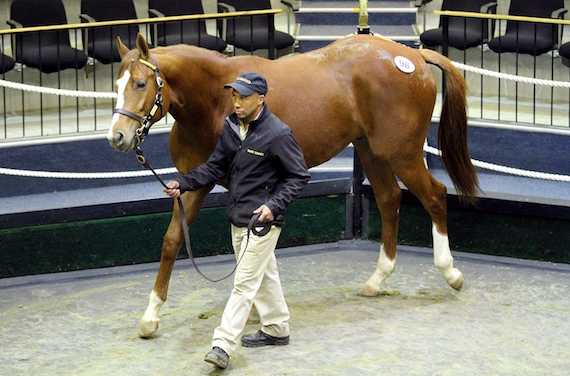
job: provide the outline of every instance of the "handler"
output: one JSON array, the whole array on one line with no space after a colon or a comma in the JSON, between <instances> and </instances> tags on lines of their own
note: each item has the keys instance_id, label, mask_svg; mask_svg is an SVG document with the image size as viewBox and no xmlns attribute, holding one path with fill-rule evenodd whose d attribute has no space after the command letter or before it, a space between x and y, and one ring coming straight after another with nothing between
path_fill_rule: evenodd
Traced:
<instances>
[{"instance_id":1,"label":"handler","mask_svg":"<svg viewBox=\"0 0 570 376\"><path fill-rule=\"evenodd\" d=\"M215 149L207 162L187 174L168 183L165 191L171 198L177 198L182 192L196 190L202 187L220 181L227 176L229 183L229 194L226 213L231 223L232 244L239 263L235 273L233 290L223 313L221 325L215 329L212 343L213 349L206 355L205 360L221 368L227 368L229 357L237 346L237 339L243 330L254 303L258 311L262 327L257 333L241 336L242 346L253 347L269 345L287 345L289 341L289 312L281 287L274 251L280 235L288 206L299 194L310 179L303 154L294 137L290 128L269 111L264 99L268 90L265 78L257 73L250 72L240 75L235 82L223 86L232 89L232 100L235 112L227 117ZM264 237L251 234L247 243L247 226L253 214L260 214L259 222L272 222L271 230Z\"/></svg>"}]
</instances>

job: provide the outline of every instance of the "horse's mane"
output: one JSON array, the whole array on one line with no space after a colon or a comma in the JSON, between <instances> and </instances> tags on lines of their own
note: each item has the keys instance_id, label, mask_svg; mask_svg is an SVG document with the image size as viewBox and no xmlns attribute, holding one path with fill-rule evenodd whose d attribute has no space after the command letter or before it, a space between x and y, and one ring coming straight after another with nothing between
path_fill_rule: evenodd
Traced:
<instances>
[{"instance_id":1,"label":"horse's mane","mask_svg":"<svg viewBox=\"0 0 570 376\"><path fill-rule=\"evenodd\" d=\"M182 56L193 57L197 56L222 59L227 59L228 56L224 54L217 51L204 48L185 44L176 44L178 45L163 46L159 46L151 49L151 53Z\"/></svg>"}]
</instances>

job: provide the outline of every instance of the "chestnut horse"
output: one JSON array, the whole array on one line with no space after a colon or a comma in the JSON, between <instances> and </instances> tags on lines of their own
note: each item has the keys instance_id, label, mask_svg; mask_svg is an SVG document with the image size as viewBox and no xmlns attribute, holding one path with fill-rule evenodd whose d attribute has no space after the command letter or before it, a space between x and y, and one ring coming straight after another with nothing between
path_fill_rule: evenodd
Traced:
<instances>
[{"instance_id":1,"label":"chestnut horse","mask_svg":"<svg viewBox=\"0 0 570 376\"><path fill-rule=\"evenodd\" d=\"M396 179L396 175L420 201L431 216L435 265L452 288L460 290L463 283L463 274L454 267L448 239L446 195L446 187L432 177L424 164L422 150L432 116L437 92L436 81L427 63L437 66L444 72L446 87L438 133L442 162L462 198L473 202L479 185L467 148L466 84L462 76L447 58L431 50L415 50L376 36L364 35L349 36L318 50L277 60L270 60L254 56L227 57L217 52L186 45L159 47L150 50L144 38L139 34L136 48L130 51L120 40L118 44L122 60L116 84L118 94L117 107L108 136L111 146L122 152L133 150L137 143L135 133L142 124L125 113L144 117L154 105L160 81L164 111L149 112L150 125L168 111L176 119L169 138L171 158L179 173L186 173L206 161L215 146L226 116L233 111L230 90L224 89L224 84L232 82L243 72L255 71L265 76L269 87L266 102L271 111L291 127L309 167L318 165L332 158L352 142L361 158L367 176L373 189L382 220L380 254L376 270L358 293L362 296L377 296L380 292L380 285L394 271L401 190ZM177 205L174 205L173 215L163 241L160 266L154 288L150 295L150 303L141 320L139 331L140 337L148 337L158 329L158 312L165 301L172 269L183 240ZM183 193L182 200L189 226L194 222L204 199L213 186L209 186L197 191Z\"/></svg>"}]
</instances>

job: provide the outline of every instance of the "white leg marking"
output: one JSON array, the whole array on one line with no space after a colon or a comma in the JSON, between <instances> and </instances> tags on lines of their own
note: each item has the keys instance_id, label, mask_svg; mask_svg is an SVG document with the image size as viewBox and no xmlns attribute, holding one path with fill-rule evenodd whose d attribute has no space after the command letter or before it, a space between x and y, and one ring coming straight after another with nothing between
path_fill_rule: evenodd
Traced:
<instances>
[{"instance_id":1,"label":"white leg marking","mask_svg":"<svg viewBox=\"0 0 570 376\"><path fill-rule=\"evenodd\" d=\"M379 291L381 285L385 279L389 277L393 272L395 268L395 259L391 260L387 257L384 244L381 244L379 258L377 268L373 274L366 283L367 286L375 290Z\"/></svg>"},{"instance_id":2,"label":"white leg marking","mask_svg":"<svg viewBox=\"0 0 570 376\"><path fill-rule=\"evenodd\" d=\"M130 73L127 69L121 78L116 81L117 85L117 97L116 108L121 109L125 102L124 95L125 89L128 82L130 78ZM119 119L119 113L112 114L113 115L108 135L108 139L110 140L114 139L114 133L113 129L115 124Z\"/></svg>"},{"instance_id":3,"label":"white leg marking","mask_svg":"<svg viewBox=\"0 0 570 376\"><path fill-rule=\"evenodd\" d=\"M448 236L440 233L434 223L432 228L434 251L434 264L442 274L447 283L457 290L461 289L463 278L462 273L457 269L453 267L453 258L450 249Z\"/></svg>"},{"instance_id":4,"label":"white leg marking","mask_svg":"<svg viewBox=\"0 0 570 376\"><path fill-rule=\"evenodd\" d=\"M142 321L151 322L156 322L160 321L158 317L158 313L160 309L164 303L164 301L158 297L154 290L150 294L149 304L143 316Z\"/></svg>"},{"instance_id":5,"label":"white leg marking","mask_svg":"<svg viewBox=\"0 0 570 376\"><path fill-rule=\"evenodd\" d=\"M150 295L149 305L142 318L139 327L138 331L138 335L143 338L149 337L158 330L158 321L159 323L158 313L161 307L164 303L153 290Z\"/></svg>"}]
</instances>

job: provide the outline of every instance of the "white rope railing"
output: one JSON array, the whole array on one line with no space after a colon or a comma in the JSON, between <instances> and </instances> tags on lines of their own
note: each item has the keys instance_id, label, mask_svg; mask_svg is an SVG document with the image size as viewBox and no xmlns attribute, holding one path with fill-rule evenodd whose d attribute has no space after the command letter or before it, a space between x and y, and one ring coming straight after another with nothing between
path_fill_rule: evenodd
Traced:
<instances>
[{"instance_id":1,"label":"white rope railing","mask_svg":"<svg viewBox=\"0 0 570 376\"><path fill-rule=\"evenodd\" d=\"M488 170L519 176L547 180L559 181L566 182L570 182L570 176L532 171L502 166L486 162L471 159L474 166ZM441 156L441 151L428 145L424 145L424 151L431 154L437 155Z\"/></svg>"},{"instance_id":2,"label":"white rope railing","mask_svg":"<svg viewBox=\"0 0 570 376\"><path fill-rule=\"evenodd\" d=\"M0 174L6 175L26 177L69 179L101 179L126 178L150 176L152 172L147 170L118 172L88 173L52 172L13 169L0 167ZM77 91L46 88L0 80L0 86L9 88L55 95L94 98L106 98L115 99L118 95L113 92L108 93ZM532 171L502 166L486 162L475 160L471 162L477 167L484 169L513 175L533 178L547 180L570 182L570 176ZM495 72L480 68L470 66L456 62L452 62L454 66L460 69L488 76L532 84L570 88L570 83L557 81L523 77L502 73ZM165 175L177 173L177 168L165 168L156 170L157 174L161 175ZM440 155L440 151L436 148L431 147L426 144L424 147L424 151L431 154ZM311 171L318 171L320 167L311 169ZM326 168L328 172L332 168ZM339 170L346 170L344 167Z\"/></svg>"},{"instance_id":3,"label":"white rope railing","mask_svg":"<svg viewBox=\"0 0 570 376\"><path fill-rule=\"evenodd\" d=\"M113 92L95 92L68 90L34 86L32 85L17 83L0 79L0 86L13 89L55 95L76 97L89 98L117 99L117 94ZM526 83L545 86L551 86L563 88L570 88L570 82L557 81L525 77L491 71L486 69L470 66L456 62L451 62L455 67L459 69L487 76L513 81Z\"/></svg>"},{"instance_id":4,"label":"white rope railing","mask_svg":"<svg viewBox=\"0 0 570 376\"><path fill-rule=\"evenodd\" d=\"M115 99L117 98L117 94L113 92L96 92L80 91L59 89L55 89L46 87L42 87L25 84L17 83L0 79L0 86L13 89L25 91L35 92L45 94L50 94L54 95L75 97L88 98L98 98Z\"/></svg>"},{"instance_id":5,"label":"white rope railing","mask_svg":"<svg viewBox=\"0 0 570 376\"><path fill-rule=\"evenodd\" d=\"M0 175L6 175L24 177L64 179L106 179L129 178L152 176L152 172L148 170L115 172L89 173L80 173L41 171L13 169L0 167ZM472 159L472 163L477 167L488 170L519 176L547 180L566 182L570 182L570 176L532 171L502 166ZM348 168L340 167L316 167L309 170L313 172L336 172L340 171L347 172L352 171L352 167ZM178 173L177 169L173 167L171 168L164 168L155 170L158 175L166 175ZM442 155L439 150L428 145L424 145L424 151L434 155Z\"/></svg>"},{"instance_id":6,"label":"white rope railing","mask_svg":"<svg viewBox=\"0 0 570 376\"><path fill-rule=\"evenodd\" d=\"M0 175L6 175L24 177L42 178L63 179L105 179L128 178L144 177L153 175L150 170L115 172L87 173L54 172L50 171L43 171L25 170L5 168L0 168ZM337 166L322 166L309 169L312 172L352 172L352 167ZM175 167L165 168L154 170L159 175L166 175L179 173Z\"/></svg>"},{"instance_id":7,"label":"white rope railing","mask_svg":"<svg viewBox=\"0 0 570 376\"><path fill-rule=\"evenodd\" d=\"M551 86L565 88L570 88L570 82L566 82L549 80L541 79L531 78L492 71L480 68L470 66L460 63L456 62L452 62L453 65L459 69L475 73L482 75L514 81L538 85L547 86Z\"/></svg>"},{"instance_id":8,"label":"white rope railing","mask_svg":"<svg viewBox=\"0 0 570 376\"><path fill-rule=\"evenodd\" d=\"M42 171L24 170L5 168L0 168L0 174L24 177L44 178L67 179L103 179L126 178L130 178L151 176L152 172L149 170L114 172L90 173L53 172L49 171ZM171 168L156 169L156 174L163 175L173 174L179 171L173 167Z\"/></svg>"}]
</instances>

